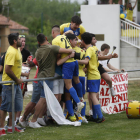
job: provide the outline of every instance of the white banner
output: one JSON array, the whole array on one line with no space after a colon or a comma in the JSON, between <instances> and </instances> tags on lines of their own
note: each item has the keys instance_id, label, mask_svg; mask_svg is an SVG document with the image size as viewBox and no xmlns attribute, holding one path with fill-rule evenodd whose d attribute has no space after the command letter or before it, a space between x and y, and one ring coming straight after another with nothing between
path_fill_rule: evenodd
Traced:
<instances>
[{"instance_id":1,"label":"white banner","mask_svg":"<svg viewBox=\"0 0 140 140\"><path fill-rule=\"evenodd\" d=\"M126 110L126 108L128 101L127 90L128 92L128 75L125 71L125 73L115 74L111 77L112 81L112 87L113 85L115 92L116 90L116 96L111 96L110 90L108 84L102 79L101 78L100 89L100 102L102 109L104 113L113 114L121 112Z\"/></svg>"},{"instance_id":2,"label":"white banner","mask_svg":"<svg viewBox=\"0 0 140 140\"><path fill-rule=\"evenodd\" d=\"M57 124L62 125L68 125L81 126L81 122L75 121L77 122L72 122L66 119L63 113L63 111L58 101L50 89L47 84L43 81L44 92L45 94L47 105L48 110L49 108L50 113L53 118L57 123Z\"/></svg>"}]
</instances>

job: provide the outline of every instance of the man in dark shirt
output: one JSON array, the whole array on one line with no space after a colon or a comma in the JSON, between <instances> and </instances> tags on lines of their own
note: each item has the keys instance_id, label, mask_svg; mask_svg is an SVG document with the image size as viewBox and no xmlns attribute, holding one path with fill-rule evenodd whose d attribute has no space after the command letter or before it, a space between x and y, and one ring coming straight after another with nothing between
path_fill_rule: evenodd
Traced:
<instances>
[{"instance_id":1,"label":"man in dark shirt","mask_svg":"<svg viewBox=\"0 0 140 140\"><path fill-rule=\"evenodd\" d=\"M19 35L20 39L22 43L22 46L20 48L22 56L22 62L26 62L28 57L31 55L29 51L24 48L25 47L25 43L26 39L25 41L25 35Z\"/></svg>"}]
</instances>

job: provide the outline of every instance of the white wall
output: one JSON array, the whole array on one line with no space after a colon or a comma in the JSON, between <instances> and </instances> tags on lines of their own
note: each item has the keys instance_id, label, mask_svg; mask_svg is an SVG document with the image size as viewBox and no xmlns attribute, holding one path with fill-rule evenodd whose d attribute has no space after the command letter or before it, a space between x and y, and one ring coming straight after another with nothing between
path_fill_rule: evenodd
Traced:
<instances>
[{"instance_id":1,"label":"white wall","mask_svg":"<svg viewBox=\"0 0 140 140\"><path fill-rule=\"evenodd\" d=\"M138 17L138 23L140 23L140 12L137 13Z\"/></svg>"},{"instance_id":2,"label":"white wall","mask_svg":"<svg viewBox=\"0 0 140 140\"><path fill-rule=\"evenodd\" d=\"M105 38L105 40L103 41L98 41L96 45L98 45L97 46L99 50L101 46L103 43L106 43L110 45L111 47L110 52L111 54L113 46L115 46L118 48L114 51L119 55L119 58L110 60L110 63L117 68L120 68L120 17L119 19L120 13L120 7L117 3L117 5L81 5L81 17L83 24L82 24L85 28L87 32L90 32L96 34L104 34Z\"/></svg>"}]
</instances>

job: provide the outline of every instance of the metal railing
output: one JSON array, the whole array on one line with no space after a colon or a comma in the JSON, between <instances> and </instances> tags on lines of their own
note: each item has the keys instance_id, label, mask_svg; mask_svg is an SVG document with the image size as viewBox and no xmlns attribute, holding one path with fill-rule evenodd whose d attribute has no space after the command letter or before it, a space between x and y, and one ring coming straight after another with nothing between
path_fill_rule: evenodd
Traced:
<instances>
[{"instance_id":1,"label":"metal railing","mask_svg":"<svg viewBox=\"0 0 140 140\"><path fill-rule=\"evenodd\" d=\"M121 24L121 37L120 39L125 42L129 44L138 48L140 48L140 25L136 23L126 19L122 19L120 20Z\"/></svg>"},{"instance_id":2,"label":"metal railing","mask_svg":"<svg viewBox=\"0 0 140 140\"><path fill-rule=\"evenodd\" d=\"M14 132L15 128L15 109L14 104L15 106L14 101L15 103L14 98L14 86L15 82L13 81L3 81L5 82L0 82L0 84L4 84L11 83L12 85L12 132ZM51 77L43 78L29 79L23 80L23 82L29 82L38 81L53 80L58 79L62 79L62 77L60 76L56 77ZM140 71L140 69L136 69L138 70L128 70L124 72L131 72ZM108 72L108 74L114 74L119 73L115 71L113 72ZM122 73L123 73L123 71L119 72Z\"/></svg>"}]
</instances>

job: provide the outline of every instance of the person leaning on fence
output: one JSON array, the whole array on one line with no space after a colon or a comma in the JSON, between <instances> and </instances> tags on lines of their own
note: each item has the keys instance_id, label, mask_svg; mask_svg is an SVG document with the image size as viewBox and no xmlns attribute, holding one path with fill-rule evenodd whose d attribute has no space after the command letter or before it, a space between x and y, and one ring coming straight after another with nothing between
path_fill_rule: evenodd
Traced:
<instances>
[{"instance_id":1,"label":"person leaning on fence","mask_svg":"<svg viewBox=\"0 0 140 140\"><path fill-rule=\"evenodd\" d=\"M22 111L23 107L23 99L21 89L19 83L20 85L23 81L20 78L21 74L22 58L22 56L19 47L21 47L21 43L20 41L19 34L17 33L13 33L9 35L8 36L8 40L10 45L5 56L5 60L3 73L2 80L4 82L9 81L13 81L15 82L14 87L15 105L15 115L17 111ZM2 101L0 113L0 135L6 135L4 127L5 118L8 111L9 113L9 120L8 133L12 133L12 87L11 83L5 83L7 84L3 84L2 93ZM18 127L17 128L15 124L15 131L20 132L24 132L23 130L19 130Z\"/></svg>"},{"instance_id":2,"label":"person leaning on fence","mask_svg":"<svg viewBox=\"0 0 140 140\"><path fill-rule=\"evenodd\" d=\"M120 70L111 65L108 60L102 60L104 61L99 61L99 62L107 72L111 72L115 71L120 72L125 70L123 69ZM110 47L108 44L104 44L101 46L101 50L100 55L103 56L107 55L109 53Z\"/></svg>"},{"instance_id":3,"label":"person leaning on fence","mask_svg":"<svg viewBox=\"0 0 140 140\"><path fill-rule=\"evenodd\" d=\"M69 54L73 52L73 50L71 49L65 49L58 47L60 46L52 45L48 45L48 42L44 34L41 33L37 35L37 41L39 42L40 46L37 50L35 54L36 59L38 63L39 68L38 77L39 78L50 77L54 77L55 71L56 58L58 53L65 53ZM41 110L44 110L46 106L46 102L45 95L43 87L43 81L39 81L39 82L41 93L40 99L37 104L35 108L35 112L32 119L29 123L29 126L33 128L40 128L41 126L37 123L37 119L39 115ZM52 90L53 86L53 80L45 80L46 83L51 90Z\"/></svg>"}]
</instances>

